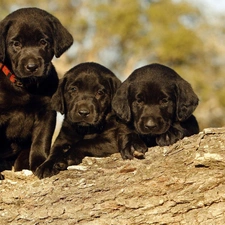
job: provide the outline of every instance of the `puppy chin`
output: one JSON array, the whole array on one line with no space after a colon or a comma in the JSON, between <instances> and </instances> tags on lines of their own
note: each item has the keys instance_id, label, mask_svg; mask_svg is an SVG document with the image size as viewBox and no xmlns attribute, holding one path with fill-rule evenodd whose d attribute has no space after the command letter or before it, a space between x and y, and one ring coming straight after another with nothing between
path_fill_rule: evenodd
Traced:
<instances>
[{"instance_id":1,"label":"puppy chin","mask_svg":"<svg viewBox=\"0 0 225 225\"><path fill-rule=\"evenodd\" d=\"M77 121L79 122L74 122L79 126L86 127L95 125L84 121Z\"/></svg>"},{"instance_id":2,"label":"puppy chin","mask_svg":"<svg viewBox=\"0 0 225 225\"><path fill-rule=\"evenodd\" d=\"M32 72L23 71L19 70L15 71L16 78L17 77L22 79L25 78L37 78L45 76L45 70L39 69L38 71Z\"/></svg>"},{"instance_id":3,"label":"puppy chin","mask_svg":"<svg viewBox=\"0 0 225 225\"><path fill-rule=\"evenodd\" d=\"M94 120L90 119L83 119L75 117L70 117L68 118L72 124L76 124L78 126L88 127L89 126L95 126L99 123Z\"/></svg>"},{"instance_id":4,"label":"puppy chin","mask_svg":"<svg viewBox=\"0 0 225 225\"><path fill-rule=\"evenodd\" d=\"M74 122L79 126L87 127L90 126L95 127L99 125L100 123L101 125L101 121L97 120L98 121L80 121Z\"/></svg>"}]
</instances>

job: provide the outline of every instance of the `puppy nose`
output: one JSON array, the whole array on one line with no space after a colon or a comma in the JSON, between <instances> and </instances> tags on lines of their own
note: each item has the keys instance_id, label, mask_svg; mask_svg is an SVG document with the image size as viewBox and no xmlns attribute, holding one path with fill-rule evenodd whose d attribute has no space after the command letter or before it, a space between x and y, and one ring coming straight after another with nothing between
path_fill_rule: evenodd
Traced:
<instances>
[{"instance_id":1,"label":"puppy nose","mask_svg":"<svg viewBox=\"0 0 225 225\"><path fill-rule=\"evenodd\" d=\"M83 117L87 117L90 113L91 112L87 109L82 109L78 111L78 114Z\"/></svg>"},{"instance_id":2,"label":"puppy nose","mask_svg":"<svg viewBox=\"0 0 225 225\"><path fill-rule=\"evenodd\" d=\"M37 70L38 66L36 63L28 63L26 66L26 70L30 72L33 72Z\"/></svg>"},{"instance_id":3,"label":"puppy nose","mask_svg":"<svg viewBox=\"0 0 225 225\"><path fill-rule=\"evenodd\" d=\"M155 128L157 126L156 121L155 123L153 119L149 119L146 124L145 123L146 128L151 129Z\"/></svg>"}]
</instances>

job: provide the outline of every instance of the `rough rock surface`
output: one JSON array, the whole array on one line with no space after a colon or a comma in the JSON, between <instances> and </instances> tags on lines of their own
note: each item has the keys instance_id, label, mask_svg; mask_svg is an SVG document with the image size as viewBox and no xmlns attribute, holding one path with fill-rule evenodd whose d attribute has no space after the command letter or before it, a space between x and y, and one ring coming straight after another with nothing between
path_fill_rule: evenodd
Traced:
<instances>
[{"instance_id":1,"label":"rough rock surface","mask_svg":"<svg viewBox=\"0 0 225 225\"><path fill-rule=\"evenodd\" d=\"M41 225L45 224L62 225L72 224L87 225L124 225L167 224L206 224L225 224L225 128L211 129L207 128L199 134L182 140L171 146L150 148L144 160L123 161L118 153L106 158L85 158L81 164L50 178L39 180L35 176L21 172L3 171L6 179L0 182L0 224L25 225Z\"/></svg>"}]
</instances>

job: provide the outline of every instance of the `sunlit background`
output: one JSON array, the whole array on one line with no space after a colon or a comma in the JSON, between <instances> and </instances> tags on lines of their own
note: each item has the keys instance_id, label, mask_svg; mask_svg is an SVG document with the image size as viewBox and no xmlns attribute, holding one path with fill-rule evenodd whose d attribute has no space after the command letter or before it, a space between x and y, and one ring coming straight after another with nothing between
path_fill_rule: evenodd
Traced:
<instances>
[{"instance_id":1,"label":"sunlit background","mask_svg":"<svg viewBox=\"0 0 225 225\"><path fill-rule=\"evenodd\" d=\"M74 37L74 44L65 54L58 59L54 59L54 64L58 71L59 76L63 76L65 72L78 63L89 61L94 61L104 65L110 69L123 81L134 69L150 63L157 62L170 66L192 85L200 100L200 104L194 113L199 122L201 130L207 127L218 127L225 126L225 36L225 26L224 22L225 10L225 1L219 0L106 0L41 0L37 1L29 0L0 0L0 20L4 18L7 14L19 8L34 6L44 9L56 16Z\"/></svg>"}]
</instances>

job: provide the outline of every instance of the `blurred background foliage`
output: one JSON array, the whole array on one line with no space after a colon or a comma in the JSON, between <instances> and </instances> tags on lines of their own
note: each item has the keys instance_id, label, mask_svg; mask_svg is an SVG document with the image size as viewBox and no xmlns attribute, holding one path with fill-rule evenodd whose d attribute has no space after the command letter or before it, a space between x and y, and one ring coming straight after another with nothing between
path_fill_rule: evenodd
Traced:
<instances>
[{"instance_id":1,"label":"blurred background foliage","mask_svg":"<svg viewBox=\"0 0 225 225\"><path fill-rule=\"evenodd\" d=\"M220 127L225 125L225 90L224 86L225 80L224 74L225 70L225 51L224 36L225 32L224 15L205 10L195 4L190 0L86 0L41 0L37 1L29 0L0 0L0 20L4 18L7 14L19 8L32 6L44 9L56 16L71 33L74 38L74 44L60 59L54 59L54 63L61 77L71 67L79 63L87 61L94 61L104 65L113 71L122 81L135 69L144 65L156 62L164 64L173 68L185 79L192 85L200 100L199 105L194 114L197 118L199 122L201 130L207 127Z\"/></svg>"}]
</instances>

